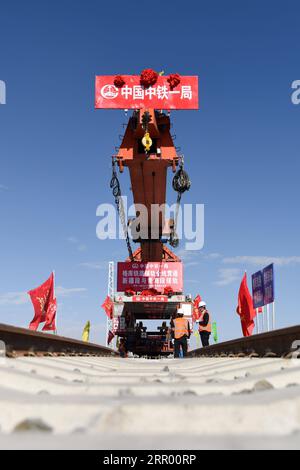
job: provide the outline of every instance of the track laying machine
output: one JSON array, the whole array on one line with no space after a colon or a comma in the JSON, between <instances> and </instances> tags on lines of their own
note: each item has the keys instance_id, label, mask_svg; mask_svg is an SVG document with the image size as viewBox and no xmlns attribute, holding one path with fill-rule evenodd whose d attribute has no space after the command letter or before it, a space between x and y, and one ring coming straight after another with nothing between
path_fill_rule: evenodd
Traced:
<instances>
[{"instance_id":1,"label":"track laying machine","mask_svg":"<svg viewBox=\"0 0 300 470\"><path fill-rule=\"evenodd\" d=\"M184 169L184 158L174 144L174 137L171 133L170 110L181 109L198 109L198 78L194 76L164 75L147 68L140 75L96 76L96 86L95 107L99 109L103 108L132 110L120 146L112 157L112 178L110 184L123 228L128 250L128 258L117 263L117 289L112 298L110 340L114 335L126 343L126 348L135 354L151 356L169 354L172 350L170 323L178 308L182 308L188 318L192 318L193 303L191 297L183 293L183 269L182 262L171 249L177 247L179 243L176 231L179 207L183 193L190 188L190 180ZM126 220L118 173L123 173L126 168L129 172L136 215L134 219ZM166 190L168 169L174 173L173 188L178 194L173 218L166 218ZM153 332L147 324L149 320L161 321L161 325ZM135 250L131 249L134 243L138 246Z\"/></svg>"}]
</instances>

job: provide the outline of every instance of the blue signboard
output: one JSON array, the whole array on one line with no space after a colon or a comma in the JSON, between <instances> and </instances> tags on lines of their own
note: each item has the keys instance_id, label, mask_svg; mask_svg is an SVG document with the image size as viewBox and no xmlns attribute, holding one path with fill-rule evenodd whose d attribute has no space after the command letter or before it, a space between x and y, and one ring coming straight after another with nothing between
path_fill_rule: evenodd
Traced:
<instances>
[{"instance_id":1,"label":"blue signboard","mask_svg":"<svg viewBox=\"0 0 300 470\"><path fill-rule=\"evenodd\" d=\"M253 302L254 308L258 308L264 306L264 294L263 275L263 271L259 271L252 275L252 284Z\"/></svg>"},{"instance_id":2,"label":"blue signboard","mask_svg":"<svg viewBox=\"0 0 300 470\"><path fill-rule=\"evenodd\" d=\"M274 265L272 264L262 269L264 270L259 271L252 275L252 286L253 300L254 308L259 308L274 302L275 298L274 279Z\"/></svg>"},{"instance_id":3,"label":"blue signboard","mask_svg":"<svg viewBox=\"0 0 300 470\"><path fill-rule=\"evenodd\" d=\"M272 264L263 269L263 277L264 297L264 305L266 305L274 302L275 298L274 285L274 265Z\"/></svg>"}]
</instances>

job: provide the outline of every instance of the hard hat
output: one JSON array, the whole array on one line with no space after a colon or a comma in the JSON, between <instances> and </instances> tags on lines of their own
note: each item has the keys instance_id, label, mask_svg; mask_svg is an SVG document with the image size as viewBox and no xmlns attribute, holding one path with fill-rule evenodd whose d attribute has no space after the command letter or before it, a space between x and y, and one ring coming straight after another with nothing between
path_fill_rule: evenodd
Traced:
<instances>
[{"instance_id":1,"label":"hard hat","mask_svg":"<svg viewBox=\"0 0 300 470\"><path fill-rule=\"evenodd\" d=\"M207 303L206 305L206 302L202 301L199 303L199 308L204 307L206 307Z\"/></svg>"},{"instance_id":2,"label":"hard hat","mask_svg":"<svg viewBox=\"0 0 300 470\"><path fill-rule=\"evenodd\" d=\"M177 311L178 314L184 314L184 310L181 308L180 307Z\"/></svg>"}]
</instances>

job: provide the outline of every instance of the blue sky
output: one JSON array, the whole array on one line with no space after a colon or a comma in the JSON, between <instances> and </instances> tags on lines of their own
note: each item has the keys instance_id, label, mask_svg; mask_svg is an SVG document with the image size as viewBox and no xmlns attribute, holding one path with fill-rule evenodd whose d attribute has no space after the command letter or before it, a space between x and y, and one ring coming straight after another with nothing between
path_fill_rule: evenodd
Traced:
<instances>
[{"instance_id":1,"label":"blue sky","mask_svg":"<svg viewBox=\"0 0 300 470\"><path fill-rule=\"evenodd\" d=\"M47 278L52 269L56 270L59 304L58 328L61 334L79 337L86 319L92 321L92 340L104 343L105 319L100 307L107 290L107 262L126 258L126 245L119 241L99 241L96 237L96 208L100 203L113 201L109 189L110 161L125 119L123 111L95 111L93 107L94 79L95 74L138 74L145 66L171 73L200 75L200 111L177 111L172 114L177 144L181 146L193 187L184 198L185 202L205 204L205 247L201 252L185 253L179 248L185 262L185 291L195 294L199 292L207 301L222 340L241 336L239 320L235 312L239 282L245 269L250 274L275 259L278 327L299 323L297 300L300 265L299 240L299 129L300 107L291 103L291 83L300 78L297 44L300 38L299 20L300 6L296 1L279 2L197 1L139 1L106 3L101 1L11 1L1 2L0 51L0 77L7 85L7 104L0 106L0 218L1 222L0 271L0 321L26 327L32 316L32 308L24 293ZM123 193L129 192L129 177L123 176ZM169 203L176 199L169 190Z\"/></svg>"}]
</instances>

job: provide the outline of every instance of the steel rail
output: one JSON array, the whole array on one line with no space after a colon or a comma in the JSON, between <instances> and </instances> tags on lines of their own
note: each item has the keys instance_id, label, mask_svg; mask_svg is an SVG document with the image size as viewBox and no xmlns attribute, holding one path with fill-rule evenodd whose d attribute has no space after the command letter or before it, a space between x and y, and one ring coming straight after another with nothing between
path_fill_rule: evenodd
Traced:
<instances>
[{"instance_id":1,"label":"steel rail","mask_svg":"<svg viewBox=\"0 0 300 470\"><path fill-rule=\"evenodd\" d=\"M26 329L4 324L0 324L0 339L3 343L1 349L6 349L3 353L10 357L14 357L22 355L51 355L83 355L114 356L118 354L111 349L103 346L74 339L61 336L33 331Z\"/></svg>"},{"instance_id":2,"label":"steel rail","mask_svg":"<svg viewBox=\"0 0 300 470\"><path fill-rule=\"evenodd\" d=\"M193 350L188 353L188 357L198 357L202 356L206 357L229 356L245 356L268 357L290 357L297 356L296 352L300 345L300 325L295 326L255 335L249 337L237 339Z\"/></svg>"},{"instance_id":3,"label":"steel rail","mask_svg":"<svg viewBox=\"0 0 300 470\"><path fill-rule=\"evenodd\" d=\"M109 356L118 356L117 352L107 347L74 339L47 333L36 332L26 329L4 324L0 324L0 340L4 343L6 355L12 357L23 355L86 355ZM300 346L300 325L291 327L260 334L245 338L241 338L193 350L188 353L189 357L247 356L266 357L292 357Z\"/></svg>"}]
</instances>

